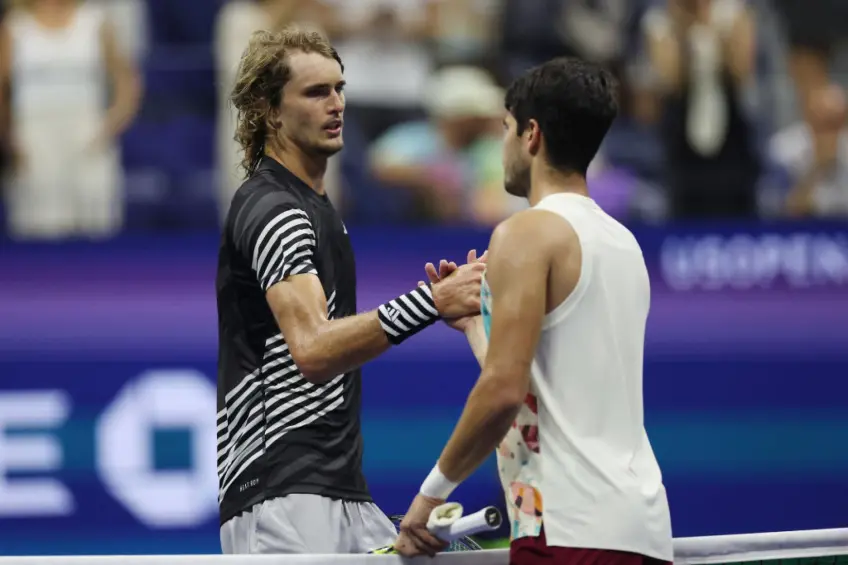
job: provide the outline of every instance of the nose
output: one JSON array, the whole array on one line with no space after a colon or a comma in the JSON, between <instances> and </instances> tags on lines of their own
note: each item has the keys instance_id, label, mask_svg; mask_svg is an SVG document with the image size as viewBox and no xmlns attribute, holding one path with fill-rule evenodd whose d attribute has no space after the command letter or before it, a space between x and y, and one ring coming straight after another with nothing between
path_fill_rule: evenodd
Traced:
<instances>
[{"instance_id":1,"label":"nose","mask_svg":"<svg viewBox=\"0 0 848 565\"><path fill-rule=\"evenodd\" d=\"M343 112L345 107L345 99L344 94L336 91L335 90L330 99L330 113L335 114L339 114Z\"/></svg>"}]
</instances>

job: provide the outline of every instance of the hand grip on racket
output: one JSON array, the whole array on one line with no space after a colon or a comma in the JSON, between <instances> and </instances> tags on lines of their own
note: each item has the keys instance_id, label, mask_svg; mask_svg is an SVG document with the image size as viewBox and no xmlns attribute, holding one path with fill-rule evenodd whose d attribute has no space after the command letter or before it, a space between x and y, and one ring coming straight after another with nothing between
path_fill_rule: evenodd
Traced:
<instances>
[{"instance_id":1,"label":"hand grip on racket","mask_svg":"<svg viewBox=\"0 0 848 565\"><path fill-rule=\"evenodd\" d=\"M440 539L447 542L451 542L464 537L487 531L492 531L498 529L503 521L500 512L494 507L490 506L469 515L459 518L451 524L442 528L430 528L431 533Z\"/></svg>"},{"instance_id":2,"label":"hand grip on racket","mask_svg":"<svg viewBox=\"0 0 848 565\"><path fill-rule=\"evenodd\" d=\"M487 531L492 531L498 529L502 522L502 517L497 508L490 506L467 516L461 517L446 525L441 527L428 526L428 530L442 541L451 542L464 537ZM398 554L393 546L385 546L368 552L374 554ZM433 521L431 514L431 522Z\"/></svg>"}]
</instances>

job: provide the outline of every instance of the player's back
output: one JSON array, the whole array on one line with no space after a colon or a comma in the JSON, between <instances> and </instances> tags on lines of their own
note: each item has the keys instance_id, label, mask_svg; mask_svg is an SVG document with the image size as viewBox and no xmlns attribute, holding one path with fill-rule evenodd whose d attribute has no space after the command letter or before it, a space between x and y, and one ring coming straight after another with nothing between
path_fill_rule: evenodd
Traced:
<instances>
[{"instance_id":1,"label":"player's back","mask_svg":"<svg viewBox=\"0 0 848 565\"><path fill-rule=\"evenodd\" d=\"M580 241L581 267L579 278L569 297L546 316L532 368L530 396L499 452L503 475L509 477L508 498L520 496L522 502L514 506L518 521L517 536L533 535L533 525L526 515L530 511L537 515L536 528L543 524L549 545L628 551L671 561L672 555L669 511L661 474L646 434L643 419L642 374L645 326L650 303L650 285L641 249L631 233L588 198L575 194L559 194L547 197L534 208L559 214L570 224ZM539 490L535 508L529 508L519 489Z\"/></svg>"}]
</instances>

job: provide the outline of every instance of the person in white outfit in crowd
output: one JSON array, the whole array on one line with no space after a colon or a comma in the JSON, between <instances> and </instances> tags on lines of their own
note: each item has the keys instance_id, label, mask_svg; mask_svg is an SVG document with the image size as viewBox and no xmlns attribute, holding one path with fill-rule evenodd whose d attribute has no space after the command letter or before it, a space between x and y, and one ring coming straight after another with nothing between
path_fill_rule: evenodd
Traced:
<instances>
[{"instance_id":1,"label":"person in white outfit in crowd","mask_svg":"<svg viewBox=\"0 0 848 565\"><path fill-rule=\"evenodd\" d=\"M16 2L0 28L0 106L6 103L4 90L9 87L10 119L0 129L12 149L13 169L6 204L9 234L18 239L56 239L70 237L107 237L120 229L123 220L122 185L117 140L133 119L138 109L141 93L141 81L132 63L121 53L116 36L100 6L74 0L25 0Z\"/></svg>"}]
</instances>

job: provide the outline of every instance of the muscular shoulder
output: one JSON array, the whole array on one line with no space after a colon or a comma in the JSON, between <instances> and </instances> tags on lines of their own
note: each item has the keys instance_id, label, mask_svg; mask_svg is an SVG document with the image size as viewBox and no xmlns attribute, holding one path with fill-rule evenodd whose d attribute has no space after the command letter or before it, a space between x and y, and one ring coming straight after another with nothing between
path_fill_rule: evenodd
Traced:
<instances>
[{"instance_id":1,"label":"muscular shoulder","mask_svg":"<svg viewBox=\"0 0 848 565\"><path fill-rule=\"evenodd\" d=\"M253 214L279 206L296 207L306 210L306 203L302 195L297 190L279 183L272 179L267 175L260 172L245 181L236 192L231 202L230 215L234 221L247 214Z\"/></svg>"},{"instance_id":2,"label":"muscular shoulder","mask_svg":"<svg viewBox=\"0 0 848 565\"><path fill-rule=\"evenodd\" d=\"M264 286L272 273L270 269L271 262L282 257L293 262L298 258L304 257L309 260L307 271L312 271L311 257L315 244L315 236L310 209L303 196L296 191L266 179L261 174L253 177L240 187L233 199L226 224L227 235L237 252L258 271ZM299 268L283 268L286 276Z\"/></svg>"},{"instance_id":3,"label":"muscular shoulder","mask_svg":"<svg viewBox=\"0 0 848 565\"><path fill-rule=\"evenodd\" d=\"M308 216L309 209L302 195L297 191L273 182L261 174L257 174L246 181L237 191L232 200L227 220L227 228L234 240L239 240L245 233L251 233L277 215L288 210L300 210L303 214Z\"/></svg>"},{"instance_id":4,"label":"muscular shoulder","mask_svg":"<svg viewBox=\"0 0 848 565\"><path fill-rule=\"evenodd\" d=\"M570 222L561 216L547 210L527 209L513 215L499 224L492 235L492 247L507 251L537 260L579 248L579 241L576 233Z\"/></svg>"}]
</instances>

